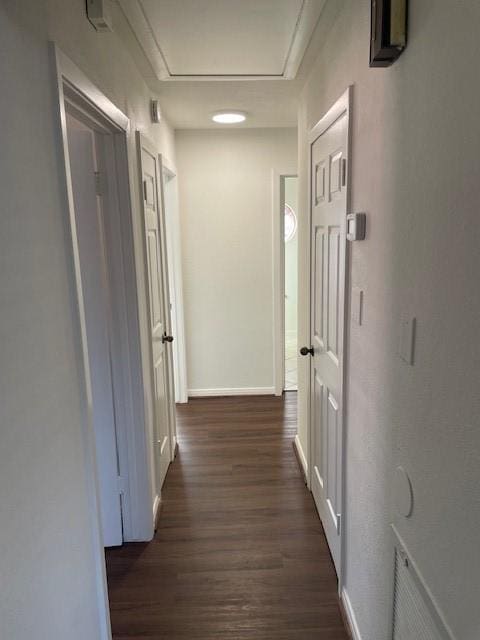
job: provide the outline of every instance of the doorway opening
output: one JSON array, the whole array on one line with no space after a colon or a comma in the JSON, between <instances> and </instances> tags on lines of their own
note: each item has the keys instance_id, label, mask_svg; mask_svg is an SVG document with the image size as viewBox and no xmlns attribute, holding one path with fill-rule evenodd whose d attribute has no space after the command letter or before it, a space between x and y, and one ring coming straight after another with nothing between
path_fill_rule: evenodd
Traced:
<instances>
[{"instance_id":1,"label":"doorway opening","mask_svg":"<svg viewBox=\"0 0 480 640\"><path fill-rule=\"evenodd\" d=\"M286 391L297 391L297 294L298 266L297 179L296 170L274 171L272 172L273 234L274 242L273 246L274 328L274 367L275 395L280 396Z\"/></svg>"},{"instance_id":2,"label":"doorway opening","mask_svg":"<svg viewBox=\"0 0 480 640\"><path fill-rule=\"evenodd\" d=\"M115 206L113 200L115 196L114 174L107 173L107 157L112 153L110 133L85 115L78 112L72 103L66 100L66 122L71 180L80 268L91 391L92 419L94 433L102 533L105 547L121 545L123 541L123 530L122 489L120 485L124 460L120 460L122 448L119 444L120 433L117 417L120 411L117 385L114 371L116 358L112 322L113 307L115 303L113 294L111 264L112 239L109 232L109 213Z\"/></svg>"},{"instance_id":3,"label":"doorway opening","mask_svg":"<svg viewBox=\"0 0 480 640\"><path fill-rule=\"evenodd\" d=\"M284 291L284 391L297 391L297 356L298 352L297 335L297 292L298 256L297 211L297 176L289 176L284 178L284 200L283 204L284 214L284 254L283 269Z\"/></svg>"},{"instance_id":4,"label":"doorway opening","mask_svg":"<svg viewBox=\"0 0 480 640\"><path fill-rule=\"evenodd\" d=\"M105 640L111 637L105 567L105 547L116 546L128 541L145 541L152 538L154 530L151 483L152 471L146 445L148 426L138 299L143 289L137 282L136 218L132 213L127 143L130 127L129 119L95 87L83 73L59 48L52 44L52 60L55 64L58 96L58 122L61 144L59 148L64 166L65 206L68 215L65 225L71 251L71 298L75 330L79 380L82 389L84 418L82 431L95 571L95 580L101 636Z\"/></svg>"},{"instance_id":5,"label":"doorway opening","mask_svg":"<svg viewBox=\"0 0 480 640\"><path fill-rule=\"evenodd\" d=\"M52 44L51 50L56 72L58 103L59 148L64 166L66 222L65 231L69 239L71 255L71 293L80 381L83 394L85 463L94 557L98 612L102 639L111 638L105 564L105 547L115 547L125 542L150 541L154 533L154 495L152 482L158 461L153 454L150 401L155 397L148 395L147 352L142 347L142 310L151 300L140 273L145 267L145 247L142 220L131 197L129 142L133 140L129 119L107 98L59 48ZM162 219L160 201L155 198L155 218ZM159 176L157 152L153 155L154 173ZM165 246L157 253L158 262L165 259ZM141 194L149 192L143 179L139 185ZM159 180L153 193L160 195Z\"/></svg>"},{"instance_id":6,"label":"doorway opening","mask_svg":"<svg viewBox=\"0 0 480 640\"><path fill-rule=\"evenodd\" d=\"M172 331L175 338L172 344L173 371L175 394L175 403L188 403L184 317L182 273L181 238L180 217L178 201L178 185L176 168L160 155L161 171L162 175L163 203L165 222L169 293L170 301L170 311Z\"/></svg>"}]
</instances>

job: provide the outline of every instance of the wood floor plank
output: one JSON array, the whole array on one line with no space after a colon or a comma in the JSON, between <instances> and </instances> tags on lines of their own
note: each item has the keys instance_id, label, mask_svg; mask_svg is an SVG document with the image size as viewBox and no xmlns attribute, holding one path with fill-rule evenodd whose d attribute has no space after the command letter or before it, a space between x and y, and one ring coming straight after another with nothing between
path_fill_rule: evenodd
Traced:
<instances>
[{"instance_id":1,"label":"wood floor plank","mask_svg":"<svg viewBox=\"0 0 480 640\"><path fill-rule=\"evenodd\" d=\"M107 569L113 636L114 640L208 640L348 640L338 602L336 577L324 535L311 495L304 485L292 445L296 430L296 393L288 393L282 398L266 397L196 398L178 407L177 418L179 452L168 472L162 495L162 507L158 530L152 543L133 543L106 551Z\"/></svg>"}]
</instances>

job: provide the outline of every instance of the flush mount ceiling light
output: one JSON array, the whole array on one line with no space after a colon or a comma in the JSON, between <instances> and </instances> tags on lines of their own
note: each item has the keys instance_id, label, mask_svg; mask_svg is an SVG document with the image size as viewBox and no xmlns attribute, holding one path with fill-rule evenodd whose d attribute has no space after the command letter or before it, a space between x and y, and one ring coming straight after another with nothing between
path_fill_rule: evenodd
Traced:
<instances>
[{"instance_id":1,"label":"flush mount ceiling light","mask_svg":"<svg viewBox=\"0 0 480 640\"><path fill-rule=\"evenodd\" d=\"M246 112L228 110L224 110L213 114L212 119L215 122L221 124L237 124L246 121Z\"/></svg>"}]
</instances>

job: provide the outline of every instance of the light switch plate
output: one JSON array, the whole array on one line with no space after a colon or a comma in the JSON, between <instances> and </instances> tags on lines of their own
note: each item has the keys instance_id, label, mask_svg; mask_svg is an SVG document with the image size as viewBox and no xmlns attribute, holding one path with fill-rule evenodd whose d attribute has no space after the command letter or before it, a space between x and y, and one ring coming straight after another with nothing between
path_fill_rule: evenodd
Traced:
<instances>
[{"instance_id":1,"label":"light switch plate","mask_svg":"<svg viewBox=\"0 0 480 640\"><path fill-rule=\"evenodd\" d=\"M347 240L352 242L355 241L364 240L366 235L366 213L353 213L347 215L347 235L346 233Z\"/></svg>"},{"instance_id":2,"label":"light switch plate","mask_svg":"<svg viewBox=\"0 0 480 640\"><path fill-rule=\"evenodd\" d=\"M415 336L416 328L416 318L412 317L402 317L401 321L398 354L408 365L414 365Z\"/></svg>"}]
</instances>

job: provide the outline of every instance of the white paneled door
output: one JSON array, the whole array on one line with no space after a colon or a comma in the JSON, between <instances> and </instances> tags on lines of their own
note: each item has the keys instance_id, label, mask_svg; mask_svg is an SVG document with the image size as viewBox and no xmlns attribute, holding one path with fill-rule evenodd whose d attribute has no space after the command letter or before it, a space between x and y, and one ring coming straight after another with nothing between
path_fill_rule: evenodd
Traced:
<instances>
[{"instance_id":1,"label":"white paneled door","mask_svg":"<svg viewBox=\"0 0 480 640\"><path fill-rule=\"evenodd\" d=\"M154 456L156 489L156 496L160 496L161 489L172 457L172 435L174 427L171 420L174 414L173 399L173 381L168 364L169 356L167 349L171 349L172 336L166 334L171 325L169 317L170 309L166 268L166 254L165 227L163 217L163 210L160 199L162 194L157 154L147 141L138 132L137 136L138 154L140 165L143 211L145 230L145 252L147 264L150 331L153 379L154 417Z\"/></svg>"},{"instance_id":2,"label":"white paneled door","mask_svg":"<svg viewBox=\"0 0 480 640\"><path fill-rule=\"evenodd\" d=\"M344 330L347 190L347 167L349 102L347 93L327 114L313 130L311 138L311 340L311 350L303 349L303 354L311 356L311 445L311 486L338 575L341 569L341 549L343 458L343 384Z\"/></svg>"}]
</instances>

